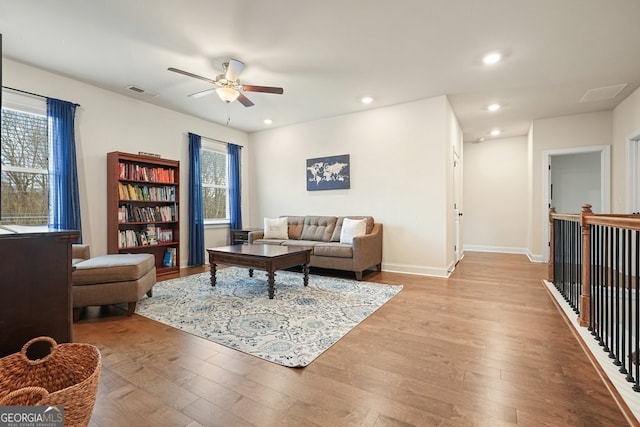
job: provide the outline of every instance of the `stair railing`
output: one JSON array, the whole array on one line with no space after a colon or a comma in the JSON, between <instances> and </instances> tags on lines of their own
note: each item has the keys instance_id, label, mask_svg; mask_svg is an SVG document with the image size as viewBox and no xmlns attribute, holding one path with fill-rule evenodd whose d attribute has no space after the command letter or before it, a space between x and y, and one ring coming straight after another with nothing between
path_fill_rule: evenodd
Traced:
<instances>
[{"instance_id":1,"label":"stair railing","mask_svg":"<svg viewBox=\"0 0 640 427\"><path fill-rule=\"evenodd\" d=\"M633 386L633 391L640 392L640 369L638 348L640 336L640 216L633 215L593 214L590 205L584 205L581 214L559 214L552 208L549 215L550 233L549 279L578 316L579 326L586 327L619 370Z\"/></svg>"}]
</instances>

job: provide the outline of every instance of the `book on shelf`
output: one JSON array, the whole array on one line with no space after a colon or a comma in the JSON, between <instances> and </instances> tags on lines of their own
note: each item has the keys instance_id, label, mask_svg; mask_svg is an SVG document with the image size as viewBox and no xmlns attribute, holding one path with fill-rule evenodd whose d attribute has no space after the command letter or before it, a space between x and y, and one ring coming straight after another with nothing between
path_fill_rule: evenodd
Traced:
<instances>
[{"instance_id":1,"label":"book on shelf","mask_svg":"<svg viewBox=\"0 0 640 427\"><path fill-rule=\"evenodd\" d=\"M153 224L148 224L146 228L147 239L149 243L149 245L154 245L158 244L158 239L156 230L156 226Z\"/></svg>"},{"instance_id":2,"label":"book on shelf","mask_svg":"<svg viewBox=\"0 0 640 427\"><path fill-rule=\"evenodd\" d=\"M168 249L165 253L163 260L163 267L172 267L173 265L173 253L169 250Z\"/></svg>"},{"instance_id":3,"label":"book on shelf","mask_svg":"<svg viewBox=\"0 0 640 427\"><path fill-rule=\"evenodd\" d=\"M177 265L177 248L173 247L169 247L171 248L168 248L168 252L169 252L172 254L171 259L172 263L171 265L172 267L176 267Z\"/></svg>"}]
</instances>

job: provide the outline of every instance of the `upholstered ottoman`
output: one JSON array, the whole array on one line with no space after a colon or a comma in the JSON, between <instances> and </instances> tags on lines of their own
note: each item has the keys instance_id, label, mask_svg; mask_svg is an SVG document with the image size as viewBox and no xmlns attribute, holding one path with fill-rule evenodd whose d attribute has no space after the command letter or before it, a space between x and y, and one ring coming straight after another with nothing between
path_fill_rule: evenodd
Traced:
<instances>
[{"instance_id":1,"label":"upholstered ottoman","mask_svg":"<svg viewBox=\"0 0 640 427\"><path fill-rule=\"evenodd\" d=\"M75 264L75 270L72 274L72 292L74 316L74 320L78 320L82 308L88 306L128 303L128 315L131 316L135 311L136 305L145 293L150 297L152 296L152 288L156 281L156 271L154 254L113 254L94 257Z\"/></svg>"}]
</instances>

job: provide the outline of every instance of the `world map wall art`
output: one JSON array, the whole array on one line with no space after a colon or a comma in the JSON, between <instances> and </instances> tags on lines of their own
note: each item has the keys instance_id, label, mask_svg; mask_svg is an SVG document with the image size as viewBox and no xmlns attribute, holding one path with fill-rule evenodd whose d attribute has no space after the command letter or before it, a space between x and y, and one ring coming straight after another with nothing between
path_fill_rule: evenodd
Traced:
<instances>
[{"instance_id":1,"label":"world map wall art","mask_svg":"<svg viewBox=\"0 0 640 427\"><path fill-rule=\"evenodd\" d=\"M350 188L350 155L338 155L336 156L308 159L306 160L306 169L307 191L346 189Z\"/></svg>"}]
</instances>

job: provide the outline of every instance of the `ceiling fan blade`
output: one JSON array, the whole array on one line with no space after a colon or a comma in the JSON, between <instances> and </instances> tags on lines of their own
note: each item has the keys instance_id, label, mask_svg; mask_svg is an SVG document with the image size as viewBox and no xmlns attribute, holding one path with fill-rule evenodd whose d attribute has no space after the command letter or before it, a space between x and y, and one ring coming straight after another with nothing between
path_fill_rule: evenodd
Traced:
<instances>
[{"instance_id":1,"label":"ceiling fan blade","mask_svg":"<svg viewBox=\"0 0 640 427\"><path fill-rule=\"evenodd\" d=\"M236 82L238 78L244 67L244 63L234 59L230 59L226 70L225 79L232 82Z\"/></svg>"},{"instance_id":2,"label":"ceiling fan blade","mask_svg":"<svg viewBox=\"0 0 640 427\"><path fill-rule=\"evenodd\" d=\"M239 95L237 99L240 103L246 107L250 107L254 105L254 103L241 93L239 93Z\"/></svg>"},{"instance_id":3,"label":"ceiling fan blade","mask_svg":"<svg viewBox=\"0 0 640 427\"><path fill-rule=\"evenodd\" d=\"M210 94L214 92L215 92L216 89L215 88L212 88L208 89L194 93L188 95L188 97L195 98L199 98Z\"/></svg>"},{"instance_id":4,"label":"ceiling fan blade","mask_svg":"<svg viewBox=\"0 0 640 427\"><path fill-rule=\"evenodd\" d=\"M172 67L169 67L168 70L179 74L198 79L214 84L217 84L214 80L194 74L189 72Z\"/></svg>"},{"instance_id":5,"label":"ceiling fan blade","mask_svg":"<svg viewBox=\"0 0 640 427\"><path fill-rule=\"evenodd\" d=\"M262 86L250 85L243 85L242 88L245 91L260 92L278 94L283 94L283 88L277 87Z\"/></svg>"}]
</instances>

